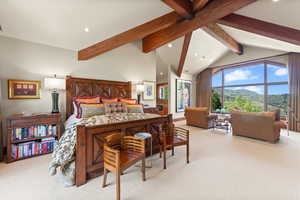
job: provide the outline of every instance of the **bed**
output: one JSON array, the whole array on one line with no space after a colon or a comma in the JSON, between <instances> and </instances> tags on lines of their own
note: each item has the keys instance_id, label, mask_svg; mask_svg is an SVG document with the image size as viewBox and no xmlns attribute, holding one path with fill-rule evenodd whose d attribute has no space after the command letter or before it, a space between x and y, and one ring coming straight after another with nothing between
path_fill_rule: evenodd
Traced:
<instances>
[{"instance_id":1,"label":"bed","mask_svg":"<svg viewBox=\"0 0 300 200\"><path fill-rule=\"evenodd\" d=\"M136 115L130 117L126 120L121 122L110 120L112 121L99 125L84 125L80 124L76 126L77 130L77 135L75 149L75 185L78 186L85 184L89 179L103 174L103 151L104 137L110 134L117 132L127 135L133 135L138 132L150 132L153 137L153 148L154 152L159 152L159 136L161 131L170 132L172 125L172 115L167 115L163 116L159 115L146 113L137 117ZM131 98L131 82L122 82L87 79L67 77L66 84L66 106L67 110L66 114L67 118L72 117L73 109L72 101L73 97L88 96L99 96L107 98L114 98L118 97L127 98Z\"/></svg>"}]
</instances>

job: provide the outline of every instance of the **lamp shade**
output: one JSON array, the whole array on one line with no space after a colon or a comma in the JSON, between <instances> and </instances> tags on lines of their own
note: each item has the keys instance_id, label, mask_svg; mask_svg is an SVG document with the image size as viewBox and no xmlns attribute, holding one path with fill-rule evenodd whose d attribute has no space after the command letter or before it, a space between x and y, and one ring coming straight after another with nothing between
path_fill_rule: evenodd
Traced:
<instances>
[{"instance_id":1,"label":"lamp shade","mask_svg":"<svg viewBox=\"0 0 300 200\"><path fill-rule=\"evenodd\" d=\"M137 93L141 93L144 92L144 88L145 89L143 84L137 84L136 87L136 91Z\"/></svg>"},{"instance_id":2,"label":"lamp shade","mask_svg":"<svg viewBox=\"0 0 300 200\"><path fill-rule=\"evenodd\" d=\"M65 83L65 79L59 78L45 78L44 82L44 86L46 89L53 90L65 90L66 88Z\"/></svg>"}]
</instances>

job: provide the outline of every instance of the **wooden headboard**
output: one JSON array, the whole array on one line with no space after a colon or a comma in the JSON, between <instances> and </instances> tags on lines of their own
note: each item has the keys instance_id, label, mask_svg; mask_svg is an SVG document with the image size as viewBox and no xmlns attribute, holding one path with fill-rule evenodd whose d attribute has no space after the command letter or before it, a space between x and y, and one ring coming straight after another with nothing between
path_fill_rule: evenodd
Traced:
<instances>
[{"instance_id":1,"label":"wooden headboard","mask_svg":"<svg viewBox=\"0 0 300 200\"><path fill-rule=\"evenodd\" d=\"M112 81L102 80L90 79L76 78L68 76L66 80L66 116L67 118L73 114L73 110L72 99L73 97L88 96L99 96L107 98L123 97L124 98L131 98L131 82L124 82Z\"/></svg>"}]
</instances>

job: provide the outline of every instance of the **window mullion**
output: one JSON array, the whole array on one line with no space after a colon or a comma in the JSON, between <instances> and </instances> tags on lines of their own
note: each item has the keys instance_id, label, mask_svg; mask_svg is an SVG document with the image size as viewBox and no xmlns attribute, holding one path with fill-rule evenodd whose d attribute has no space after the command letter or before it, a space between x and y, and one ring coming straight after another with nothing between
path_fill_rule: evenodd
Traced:
<instances>
[{"instance_id":1,"label":"window mullion","mask_svg":"<svg viewBox=\"0 0 300 200\"><path fill-rule=\"evenodd\" d=\"M264 62L264 111L267 111L268 109L268 104L267 106L268 98L268 84L267 86L268 79L267 81L268 75L267 68L267 64L268 63Z\"/></svg>"}]
</instances>

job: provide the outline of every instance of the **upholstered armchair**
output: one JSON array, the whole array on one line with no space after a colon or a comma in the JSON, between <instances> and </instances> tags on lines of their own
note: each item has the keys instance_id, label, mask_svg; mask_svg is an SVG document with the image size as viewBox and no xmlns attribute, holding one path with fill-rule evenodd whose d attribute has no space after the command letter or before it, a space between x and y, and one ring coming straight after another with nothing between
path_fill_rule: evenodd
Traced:
<instances>
[{"instance_id":1,"label":"upholstered armchair","mask_svg":"<svg viewBox=\"0 0 300 200\"><path fill-rule=\"evenodd\" d=\"M185 116L187 125L192 126L194 126L206 129L213 128L214 126L214 121L217 117L216 115L210 114L209 113L209 109L206 107L186 107L185 112Z\"/></svg>"}]
</instances>

